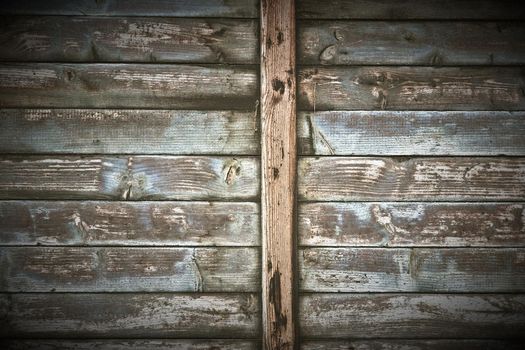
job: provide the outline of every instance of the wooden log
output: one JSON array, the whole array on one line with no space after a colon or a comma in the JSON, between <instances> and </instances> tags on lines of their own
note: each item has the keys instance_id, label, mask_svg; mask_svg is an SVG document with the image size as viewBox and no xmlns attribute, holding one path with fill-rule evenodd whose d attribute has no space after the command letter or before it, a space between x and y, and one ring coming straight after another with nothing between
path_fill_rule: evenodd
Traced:
<instances>
[{"instance_id":1,"label":"wooden log","mask_svg":"<svg viewBox=\"0 0 525 350\"><path fill-rule=\"evenodd\" d=\"M0 245L61 245L108 246L260 246L259 204L255 203L215 202L122 202L80 201L0 201Z\"/></svg>"},{"instance_id":2,"label":"wooden log","mask_svg":"<svg viewBox=\"0 0 525 350\"><path fill-rule=\"evenodd\" d=\"M143 338L216 338L220 337L237 338L254 338L258 336L260 324L260 306L255 294L132 294L128 293L114 294L97 293L93 294L76 293L72 294L59 294L25 293L23 294L1 294L0 299L0 335L19 338L27 337L36 338L40 337L87 338L124 338L128 337Z\"/></svg>"},{"instance_id":3,"label":"wooden log","mask_svg":"<svg viewBox=\"0 0 525 350\"><path fill-rule=\"evenodd\" d=\"M222 63L257 64L257 23L252 20L167 18L152 18L130 17L125 18L49 16L29 17L11 16L2 19L0 38L4 49L0 52L0 61L83 62L155 62Z\"/></svg>"},{"instance_id":4,"label":"wooden log","mask_svg":"<svg viewBox=\"0 0 525 350\"><path fill-rule=\"evenodd\" d=\"M258 193L258 176L259 170L258 161L253 158L235 158L200 156L142 156L116 157L80 157L68 156L51 158L42 156L9 156L0 158L0 199L82 199L167 200L171 199L188 200L233 199L254 199Z\"/></svg>"},{"instance_id":5,"label":"wooden log","mask_svg":"<svg viewBox=\"0 0 525 350\"><path fill-rule=\"evenodd\" d=\"M254 68L235 66L211 66L158 64L154 65L128 64L94 64L32 63L8 64L0 64L0 107L56 108L134 108L213 109L226 109L249 110L254 109L257 79Z\"/></svg>"},{"instance_id":6,"label":"wooden log","mask_svg":"<svg viewBox=\"0 0 525 350\"><path fill-rule=\"evenodd\" d=\"M521 158L415 158L411 159L379 158L330 157L314 158L306 157L299 160L298 180L299 198L304 201L373 201L377 200L390 201L520 201L525 200L525 160Z\"/></svg>"},{"instance_id":7,"label":"wooden log","mask_svg":"<svg viewBox=\"0 0 525 350\"><path fill-rule=\"evenodd\" d=\"M301 350L346 350L350 349L359 350L404 350L408 349L413 350L462 350L466 349L475 350L520 350L522 346L521 340L507 340L471 339L467 340L457 339L419 340L408 339L396 340L388 340L312 340L306 341L301 344Z\"/></svg>"},{"instance_id":8,"label":"wooden log","mask_svg":"<svg viewBox=\"0 0 525 350\"><path fill-rule=\"evenodd\" d=\"M458 338L501 339L522 337L525 325L525 295L496 295L492 294L468 295L436 294L432 295L402 294L311 294L302 296L300 300L300 317L301 333L304 338L369 338Z\"/></svg>"},{"instance_id":9,"label":"wooden log","mask_svg":"<svg viewBox=\"0 0 525 350\"><path fill-rule=\"evenodd\" d=\"M470 110L525 110L524 78L522 69L517 67L444 67L440 68L428 67L318 67L314 68L303 68L299 75L299 107L304 110Z\"/></svg>"},{"instance_id":10,"label":"wooden log","mask_svg":"<svg viewBox=\"0 0 525 350\"><path fill-rule=\"evenodd\" d=\"M299 206L298 230L300 246L374 246L415 247L419 246L450 247L465 247L469 246L486 247L523 247L525 232L525 205L521 203L432 203L417 202L413 203L304 203Z\"/></svg>"},{"instance_id":11,"label":"wooden log","mask_svg":"<svg viewBox=\"0 0 525 350\"><path fill-rule=\"evenodd\" d=\"M385 111L343 111L339 112L327 111L314 113L303 112L298 115L298 141L300 153L306 155L462 155L506 155L521 156L525 155L525 112L447 112L423 111L419 112Z\"/></svg>"},{"instance_id":12,"label":"wooden log","mask_svg":"<svg viewBox=\"0 0 525 350\"><path fill-rule=\"evenodd\" d=\"M433 293L454 292L499 293L525 292L525 249L485 249L481 248L469 249L431 249L415 248L411 249L375 248L304 248L299 254L299 263L301 291L308 292L429 292Z\"/></svg>"},{"instance_id":13,"label":"wooden log","mask_svg":"<svg viewBox=\"0 0 525 350\"><path fill-rule=\"evenodd\" d=\"M136 110L80 109L0 109L0 151L4 153L43 153L47 154L68 153L133 154L220 154L257 155L259 151L258 119L254 112L218 111Z\"/></svg>"}]
</instances>

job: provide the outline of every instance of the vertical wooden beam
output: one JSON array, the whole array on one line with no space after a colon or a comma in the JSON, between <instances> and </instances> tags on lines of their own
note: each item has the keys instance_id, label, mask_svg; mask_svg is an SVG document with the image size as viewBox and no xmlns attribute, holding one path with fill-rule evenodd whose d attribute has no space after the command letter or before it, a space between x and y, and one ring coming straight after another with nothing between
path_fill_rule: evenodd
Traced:
<instances>
[{"instance_id":1,"label":"vertical wooden beam","mask_svg":"<svg viewBox=\"0 0 525 350\"><path fill-rule=\"evenodd\" d=\"M262 222L263 244L263 342L265 350L295 349L294 304L294 217L296 158L296 89L295 66L295 7L294 0L261 0L261 71L262 175Z\"/></svg>"}]
</instances>

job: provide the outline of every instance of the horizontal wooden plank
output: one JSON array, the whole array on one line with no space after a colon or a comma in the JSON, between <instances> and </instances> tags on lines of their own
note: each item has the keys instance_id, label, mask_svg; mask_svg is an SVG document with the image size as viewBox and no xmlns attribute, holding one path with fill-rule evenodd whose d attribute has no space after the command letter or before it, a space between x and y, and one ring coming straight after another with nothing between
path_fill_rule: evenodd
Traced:
<instances>
[{"instance_id":1,"label":"horizontal wooden plank","mask_svg":"<svg viewBox=\"0 0 525 350\"><path fill-rule=\"evenodd\" d=\"M455 350L463 350L467 349L472 350L522 350L522 340L493 340L485 339L483 340L475 339L466 340L456 339L422 340L404 339L402 340L314 340L306 341L301 344L301 350L346 350L350 349L359 350Z\"/></svg>"},{"instance_id":2,"label":"horizontal wooden plank","mask_svg":"<svg viewBox=\"0 0 525 350\"><path fill-rule=\"evenodd\" d=\"M520 0L503 1L493 0L478 0L474 3L470 0L429 0L421 1L415 0L395 1L373 0L333 0L325 2L321 6L317 0L300 0L297 9L299 18L358 19L515 19L519 20L525 18L525 10Z\"/></svg>"},{"instance_id":3,"label":"horizontal wooden plank","mask_svg":"<svg viewBox=\"0 0 525 350\"><path fill-rule=\"evenodd\" d=\"M301 69L299 73L299 107L304 110L470 110L525 110L525 82L522 68L514 67L381 67L318 67Z\"/></svg>"},{"instance_id":4,"label":"horizontal wooden plank","mask_svg":"<svg viewBox=\"0 0 525 350\"><path fill-rule=\"evenodd\" d=\"M423 111L419 112L375 111L366 112L362 111L327 111L313 113L305 112L299 113L298 130L299 151L305 155L470 155L525 155L525 112L449 112Z\"/></svg>"},{"instance_id":5,"label":"horizontal wooden plank","mask_svg":"<svg viewBox=\"0 0 525 350\"><path fill-rule=\"evenodd\" d=\"M137 110L77 109L0 109L0 152L7 153L58 154L62 153L143 154L229 154L243 155L250 154L256 155L259 151L258 122L257 115L253 112L217 111Z\"/></svg>"},{"instance_id":6,"label":"horizontal wooden plank","mask_svg":"<svg viewBox=\"0 0 525 350\"><path fill-rule=\"evenodd\" d=\"M133 16L157 16L168 17L172 16L189 17L256 17L258 13L258 2L254 0L168 0L106 0L102 2L89 0L51 0L44 3L38 0L26 0L22 2L14 0L2 0L0 8L0 14L5 15L15 14L64 15L85 15L108 16L120 15Z\"/></svg>"},{"instance_id":7,"label":"horizontal wooden plank","mask_svg":"<svg viewBox=\"0 0 525 350\"><path fill-rule=\"evenodd\" d=\"M259 162L253 158L235 158L200 156L140 156L118 157L88 157L66 156L53 158L42 156L5 156L0 158L0 199L89 199L162 200L169 199L192 200L231 199L254 199L259 192L258 180Z\"/></svg>"},{"instance_id":8,"label":"horizontal wooden plank","mask_svg":"<svg viewBox=\"0 0 525 350\"><path fill-rule=\"evenodd\" d=\"M254 20L199 19L169 18L150 18L128 17L124 18L94 17L69 17L63 16L27 17L11 16L2 19L0 38L4 49L0 52L0 60L9 61L39 61L48 62L52 61L83 62L176 62L257 64L257 36L258 26Z\"/></svg>"},{"instance_id":9,"label":"horizontal wooden plank","mask_svg":"<svg viewBox=\"0 0 525 350\"><path fill-rule=\"evenodd\" d=\"M304 203L299 206L298 229L299 244L303 246L433 246L458 247L474 246L485 247L500 247L525 246L525 205L521 203L432 203L416 202L414 203Z\"/></svg>"},{"instance_id":10,"label":"horizontal wooden plank","mask_svg":"<svg viewBox=\"0 0 525 350\"><path fill-rule=\"evenodd\" d=\"M0 336L20 337L111 338L157 338L161 337L172 338L216 338L220 337L231 338L255 338L259 335L260 319L260 303L255 294L132 294L128 293L116 294L59 294L24 293L26 294L0 294L0 314L5 316L0 319Z\"/></svg>"},{"instance_id":11,"label":"horizontal wooden plank","mask_svg":"<svg viewBox=\"0 0 525 350\"><path fill-rule=\"evenodd\" d=\"M260 246L259 207L257 203L239 202L113 202L88 201L0 201L0 245L43 245L130 246Z\"/></svg>"},{"instance_id":12,"label":"horizontal wooden plank","mask_svg":"<svg viewBox=\"0 0 525 350\"><path fill-rule=\"evenodd\" d=\"M465 295L437 294L433 295L379 294L311 294L302 296L299 302L300 332L304 338L477 338L513 338L522 337L525 324L525 295L496 295L492 294L476 295Z\"/></svg>"},{"instance_id":13,"label":"horizontal wooden plank","mask_svg":"<svg viewBox=\"0 0 525 350\"><path fill-rule=\"evenodd\" d=\"M40 107L77 108L130 108L217 109L233 109L250 110L254 108L257 88L257 73L255 68L235 66L211 66L160 64L93 64L31 63L9 64L0 64L0 107L21 107L36 108Z\"/></svg>"},{"instance_id":14,"label":"horizontal wooden plank","mask_svg":"<svg viewBox=\"0 0 525 350\"><path fill-rule=\"evenodd\" d=\"M492 249L474 248L435 249L415 248L411 249L395 248L305 248L299 252L300 286L301 290L307 292L474 292L478 293L517 292L525 292L525 249Z\"/></svg>"},{"instance_id":15,"label":"horizontal wooden plank","mask_svg":"<svg viewBox=\"0 0 525 350\"><path fill-rule=\"evenodd\" d=\"M433 201L491 201L525 200L525 158L423 158L399 159L395 158L333 157L312 158L307 157L300 159L298 169L298 188L299 198L304 201L358 201L391 200L408 201L412 200Z\"/></svg>"},{"instance_id":16,"label":"horizontal wooden plank","mask_svg":"<svg viewBox=\"0 0 525 350\"><path fill-rule=\"evenodd\" d=\"M51 247L0 247L1 274L0 281L0 291L5 292L185 292L257 292L260 287L260 258L257 248L123 248Z\"/></svg>"}]
</instances>

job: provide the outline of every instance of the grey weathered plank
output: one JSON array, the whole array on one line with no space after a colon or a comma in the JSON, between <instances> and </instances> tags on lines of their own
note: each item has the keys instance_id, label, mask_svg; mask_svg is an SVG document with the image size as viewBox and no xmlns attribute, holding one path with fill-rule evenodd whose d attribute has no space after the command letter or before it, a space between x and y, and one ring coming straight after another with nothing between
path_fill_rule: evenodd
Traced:
<instances>
[{"instance_id":1,"label":"grey weathered plank","mask_svg":"<svg viewBox=\"0 0 525 350\"><path fill-rule=\"evenodd\" d=\"M255 158L237 158L198 156L164 156L88 157L66 156L52 158L43 156L5 156L0 159L0 199L86 199L165 200L169 199L190 200L235 199L254 199L259 193L258 179L259 163Z\"/></svg>"},{"instance_id":2,"label":"grey weathered plank","mask_svg":"<svg viewBox=\"0 0 525 350\"><path fill-rule=\"evenodd\" d=\"M252 20L198 19L170 18L149 18L129 17L125 18L95 17L70 17L64 16L26 17L13 16L2 18L0 36L3 48L0 52L0 60L9 61L31 61L104 62L159 62L226 63L258 64L257 49L257 23Z\"/></svg>"},{"instance_id":3,"label":"grey weathered plank","mask_svg":"<svg viewBox=\"0 0 525 350\"><path fill-rule=\"evenodd\" d=\"M299 206L298 226L299 244L303 246L435 246L455 247L475 246L484 247L500 247L525 246L525 205L521 203L432 203L416 202L414 203L304 203Z\"/></svg>"},{"instance_id":4,"label":"grey weathered plank","mask_svg":"<svg viewBox=\"0 0 525 350\"><path fill-rule=\"evenodd\" d=\"M408 65L509 65L525 63L525 44L522 39L525 35L525 25L521 22L393 22L371 21L302 21L298 44L299 58L303 64L321 64Z\"/></svg>"},{"instance_id":5,"label":"grey weathered plank","mask_svg":"<svg viewBox=\"0 0 525 350\"><path fill-rule=\"evenodd\" d=\"M410 249L378 248L305 248L299 252L300 290L307 292L477 292L481 293L514 292L525 292L525 249L495 249L471 248L439 249L417 248Z\"/></svg>"},{"instance_id":6,"label":"grey weathered plank","mask_svg":"<svg viewBox=\"0 0 525 350\"><path fill-rule=\"evenodd\" d=\"M250 110L254 108L257 88L257 74L254 68L235 66L210 66L155 64L92 64L32 63L8 64L0 64L0 107L19 107L36 108L40 107L77 108L126 108L223 109Z\"/></svg>"},{"instance_id":7,"label":"grey weathered plank","mask_svg":"<svg viewBox=\"0 0 525 350\"><path fill-rule=\"evenodd\" d=\"M327 111L314 113L300 112L298 126L298 140L300 153L307 155L458 155L525 155L525 112L449 112L423 111L419 112L375 111L343 111L339 112Z\"/></svg>"},{"instance_id":8,"label":"grey weathered plank","mask_svg":"<svg viewBox=\"0 0 525 350\"><path fill-rule=\"evenodd\" d=\"M494 201L525 200L525 158L413 158L409 159L352 157L328 157L316 158L306 157L299 160L298 170L298 191L300 199L306 201L372 201L376 200L393 201L473 201L477 200Z\"/></svg>"},{"instance_id":9,"label":"grey weathered plank","mask_svg":"<svg viewBox=\"0 0 525 350\"><path fill-rule=\"evenodd\" d=\"M89 294L79 293L60 294L27 293L23 294L0 294L0 316L0 336L20 337L73 338L156 338L160 337L173 338L215 338L219 337L240 338L254 338L258 336L260 324L260 304L255 294L157 294L103 293Z\"/></svg>"},{"instance_id":10,"label":"grey weathered plank","mask_svg":"<svg viewBox=\"0 0 525 350\"><path fill-rule=\"evenodd\" d=\"M525 324L525 298L524 294L514 295L475 294L467 295L437 294L433 295L403 294L311 294L300 297L299 308L301 333L304 338L469 338L503 338L522 337Z\"/></svg>"},{"instance_id":11,"label":"grey weathered plank","mask_svg":"<svg viewBox=\"0 0 525 350\"><path fill-rule=\"evenodd\" d=\"M463 350L467 349L472 350L522 350L522 341L518 340L507 340L471 339L469 340L455 339L423 340L403 339L401 340L312 340L306 341L301 344L301 350L347 350L351 349L358 350L449 350Z\"/></svg>"},{"instance_id":12,"label":"grey weathered plank","mask_svg":"<svg viewBox=\"0 0 525 350\"><path fill-rule=\"evenodd\" d=\"M304 68L300 70L299 97L299 106L304 110L476 110L525 110L525 81L522 68L514 67L387 67L379 66L377 67L330 67Z\"/></svg>"},{"instance_id":13,"label":"grey weathered plank","mask_svg":"<svg viewBox=\"0 0 525 350\"><path fill-rule=\"evenodd\" d=\"M123 248L53 247L0 247L0 291L5 292L186 292L257 292L260 287L260 258L257 248Z\"/></svg>"},{"instance_id":14,"label":"grey weathered plank","mask_svg":"<svg viewBox=\"0 0 525 350\"><path fill-rule=\"evenodd\" d=\"M51 0L44 3L38 0L26 0L22 2L14 0L2 0L0 7L0 14L5 15L15 14L62 15L85 15L108 16L123 15L127 16L198 17L256 17L258 13L258 2L254 0L194 0L190 1L184 0L106 0L102 1L84 0Z\"/></svg>"},{"instance_id":15,"label":"grey weathered plank","mask_svg":"<svg viewBox=\"0 0 525 350\"><path fill-rule=\"evenodd\" d=\"M39 245L134 246L260 246L259 206L255 203L213 202L121 202L78 201L0 201L0 245Z\"/></svg>"},{"instance_id":16,"label":"grey weathered plank","mask_svg":"<svg viewBox=\"0 0 525 350\"><path fill-rule=\"evenodd\" d=\"M143 154L258 154L259 148L259 140L257 126L258 120L255 112L215 111L136 110L80 109L0 109L0 151L6 153L89 153L120 154L124 153Z\"/></svg>"}]
</instances>

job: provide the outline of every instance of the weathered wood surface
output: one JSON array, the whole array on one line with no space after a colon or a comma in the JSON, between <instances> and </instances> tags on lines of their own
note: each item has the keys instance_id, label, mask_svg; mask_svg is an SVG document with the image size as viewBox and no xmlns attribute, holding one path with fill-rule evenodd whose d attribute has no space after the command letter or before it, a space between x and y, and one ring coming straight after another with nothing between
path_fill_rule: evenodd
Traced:
<instances>
[{"instance_id":1,"label":"weathered wood surface","mask_svg":"<svg viewBox=\"0 0 525 350\"><path fill-rule=\"evenodd\" d=\"M188 200L235 199L254 199L259 193L258 179L259 169L258 159L250 158L237 158L198 156L140 156L118 157L88 157L66 156L53 158L41 156L5 156L0 159L0 199L87 199L164 200L173 199Z\"/></svg>"},{"instance_id":2,"label":"weathered wood surface","mask_svg":"<svg viewBox=\"0 0 525 350\"><path fill-rule=\"evenodd\" d=\"M298 141L300 154L309 155L473 155L525 155L525 112L435 112L372 111L368 112L358 111L327 111L314 113L300 112L298 124Z\"/></svg>"},{"instance_id":3,"label":"weathered wood surface","mask_svg":"<svg viewBox=\"0 0 525 350\"><path fill-rule=\"evenodd\" d=\"M216 154L257 155L259 151L258 120L255 112L215 111L139 110L77 109L0 109L0 151L4 153L42 153L49 154L56 153L151 154Z\"/></svg>"},{"instance_id":4,"label":"weathered wood surface","mask_svg":"<svg viewBox=\"0 0 525 350\"><path fill-rule=\"evenodd\" d=\"M93 294L76 293L60 294L24 293L26 294L0 294L0 336L6 337L87 338L153 338L157 337L176 338L216 338L220 337L239 338L254 338L258 336L260 324L260 306L257 296L253 294L132 294L128 293L112 294L99 293Z\"/></svg>"},{"instance_id":5,"label":"weathered wood surface","mask_svg":"<svg viewBox=\"0 0 525 350\"><path fill-rule=\"evenodd\" d=\"M298 225L299 245L306 246L400 246L410 247L424 246L465 247L469 246L488 247L525 247L525 205L521 203L432 203L417 202L413 203L304 203L299 206Z\"/></svg>"},{"instance_id":6,"label":"weathered wood surface","mask_svg":"<svg viewBox=\"0 0 525 350\"><path fill-rule=\"evenodd\" d=\"M129 17L125 18L95 17L68 17L64 16L26 17L13 16L2 18L0 36L3 48L0 52L0 60L9 61L32 61L103 62L169 62L257 64L257 33L258 27L255 21L248 20L162 18L151 18Z\"/></svg>"},{"instance_id":7,"label":"weathered wood surface","mask_svg":"<svg viewBox=\"0 0 525 350\"><path fill-rule=\"evenodd\" d=\"M299 18L353 19L387 19L391 20L412 19L511 19L520 20L525 18L525 10L520 0L501 1L495 0L478 0L474 1L468 0L427 0L423 1L417 0L394 1L374 0L332 0L321 3L316 0L301 0L297 8Z\"/></svg>"},{"instance_id":8,"label":"weathered wood surface","mask_svg":"<svg viewBox=\"0 0 525 350\"><path fill-rule=\"evenodd\" d=\"M315 158L307 157L300 159L298 167L298 186L299 198L304 201L372 201L377 200L390 201L412 201L416 200L429 201L507 201L512 200L521 201L525 200L525 158L410 158L412 159L349 157L327 157Z\"/></svg>"},{"instance_id":9,"label":"weathered wood surface","mask_svg":"<svg viewBox=\"0 0 525 350\"><path fill-rule=\"evenodd\" d=\"M525 35L525 25L521 22L392 22L370 21L302 21L298 44L299 60L304 64L322 64L403 65L512 65L525 63L525 44L522 39Z\"/></svg>"},{"instance_id":10,"label":"weathered wood surface","mask_svg":"<svg viewBox=\"0 0 525 350\"><path fill-rule=\"evenodd\" d=\"M301 335L305 338L472 338L502 339L522 337L525 324L525 295L498 295L490 294L476 295L438 294L434 295L386 294L311 294L300 297L300 315Z\"/></svg>"},{"instance_id":11,"label":"weathered wood surface","mask_svg":"<svg viewBox=\"0 0 525 350\"><path fill-rule=\"evenodd\" d=\"M485 339L481 340L477 339L473 340L450 339L430 340L422 340L404 339L402 340L312 340L306 341L301 344L301 350L347 350L351 349L356 350L463 350L467 349L472 350L522 350L522 340L493 340Z\"/></svg>"},{"instance_id":12,"label":"weathered wood surface","mask_svg":"<svg viewBox=\"0 0 525 350\"><path fill-rule=\"evenodd\" d=\"M258 17L257 0L194 0L190 1L184 0L110 0L99 1L87 0L51 0L44 3L39 0L26 0L22 2L14 0L3 0L0 5L0 14L5 15L17 14L30 15L85 15L108 16L122 15L127 16L196 17Z\"/></svg>"},{"instance_id":13,"label":"weathered wood surface","mask_svg":"<svg viewBox=\"0 0 525 350\"><path fill-rule=\"evenodd\" d=\"M436 293L447 292L512 293L525 292L525 249L485 249L481 248L469 249L433 249L415 248L411 249L377 248L307 248L300 251L299 255L300 285L302 291L309 292L429 292Z\"/></svg>"},{"instance_id":14,"label":"weathered wood surface","mask_svg":"<svg viewBox=\"0 0 525 350\"><path fill-rule=\"evenodd\" d=\"M0 247L0 288L2 292L166 292L257 292L260 288L260 257L257 248L98 248L76 247Z\"/></svg>"},{"instance_id":15,"label":"weathered wood surface","mask_svg":"<svg viewBox=\"0 0 525 350\"><path fill-rule=\"evenodd\" d=\"M0 107L31 108L45 107L72 108L131 108L218 109L233 109L254 110L257 79L255 68L236 66L210 66L155 64L101 64L25 63L0 64Z\"/></svg>"},{"instance_id":16,"label":"weathered wood surface","mask_svg":"<svg viewBox=\"0 0 525 350\"><path fill-rule=\"evenodd\" d=\"M143 202L55 201L0 201L0 245L47 245L126 246L260 246L259 204L255 203L215 202Z\"/></svg>"},{"instance_id":17,"label":"weathered wood surface","mask_svg":"<svg viewBox=\"0 0 525 350\"><path fill-rule=\"evenodd\" d=\"M299 76L299 107L304 110L476 110L525 110L525 80L522 68L514 67L367 67L318 67L301 69Z\"/></svg>"}]
</instances>

